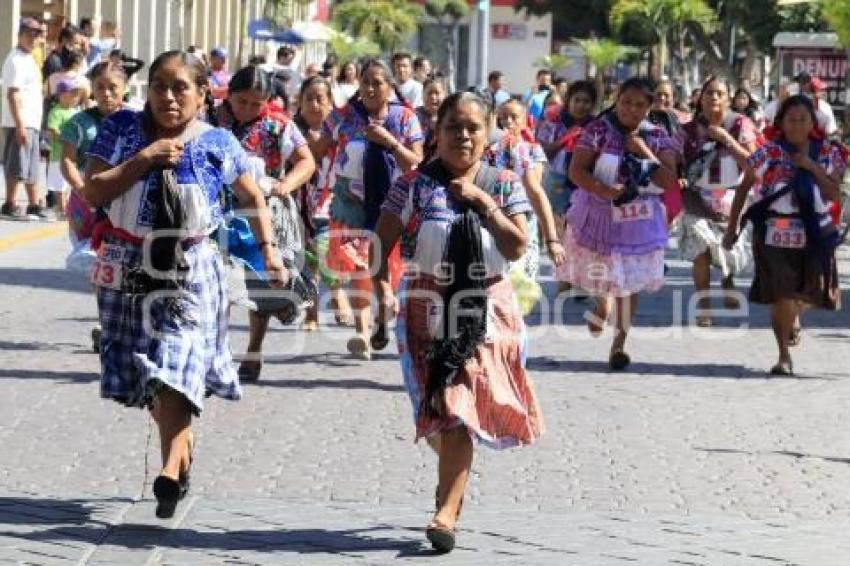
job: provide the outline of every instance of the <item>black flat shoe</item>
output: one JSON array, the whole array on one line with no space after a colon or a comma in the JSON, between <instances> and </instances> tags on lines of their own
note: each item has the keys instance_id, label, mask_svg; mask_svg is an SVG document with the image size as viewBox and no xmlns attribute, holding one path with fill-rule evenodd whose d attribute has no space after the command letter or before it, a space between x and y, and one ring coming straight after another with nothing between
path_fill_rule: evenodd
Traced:
<instances>
[{"instance_id":1,"label":"black flat shoe","mask_svg":"<svg viewBox=\"0 0 850 566\"><path fill-rule=\"evenodd\" d=\"M156 516L161 519L168 519L173 517L177 504L181 498L181 483L164 475L159 475L153 483L153 493L157 500Z\"/></svg>"},{"instance_id":2,"label":"black flat shoe","mask_svg":"<svg viewBox=\"0 0 850 566\"><path fill-rule=\"evenodd\" d=\"M793 365L791 362L782 362L784 363L779 363L772 367L770 371L770 375L779 376L794 376Z\"/></svg>"},{"instance_id":3,"label":"black flat shoe","mask_svg":"<svg viewBox=\"0 0 850 566\"><path fill-rule=\"evenodd\" d=\"M262 362L257 363L251 362L247 363L243 362L239 367L237 372L240 383L254 383L259 381L262 368Z\"/></svg>"},{"instance_id":4,"label":"black flat shoe","mask_svg":"<svg viewBox=\"0 0 850 566\"><path fill-rule=\"evenodd\" d=\"M380 351L385 349L389 343L389 338L387 334L387 328L385 323L381 323L376 326L376 330L370 341L372 349L376 351Z\"/></svg>"},{"instance_id":5,"label":"black flat shoe","mask_svg":"<svg viewBox=\"0 0 850 566\"><path fill-rule=\"evenodd\" d=\"M621 350L616 350L610 354L609 361L609 368L614 371L621 371L630 365L631 360L628 354Z\"/></svg>"},{"instance_id":6,"label":"black flat shoe","mask_svg":"<svg viewBox=\"0 0 850 566\"><path fill-rule=\"evenodd\" d=\"M450 529L440 526L429 526L426 530L426 536L435 551L442 553L449 553L454 549L456 541L456 534L454 529Z\"/></svg>"}]
</instances>

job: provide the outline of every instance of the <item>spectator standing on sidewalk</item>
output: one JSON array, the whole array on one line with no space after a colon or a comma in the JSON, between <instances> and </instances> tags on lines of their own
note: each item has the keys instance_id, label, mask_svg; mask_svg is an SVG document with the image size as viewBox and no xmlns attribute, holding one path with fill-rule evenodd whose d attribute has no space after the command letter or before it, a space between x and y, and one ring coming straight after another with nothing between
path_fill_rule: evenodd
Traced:
<instances>
[{"instance_id":1,"label":"spectator standing on sidewalk","mask_svg":"<svg viewBox=\"0 0 850 566\"><path fill-rule=\"evenodd\" d=\"M211 93L217 104L221 103L227 96L228 92L228 87L231 77L231 75L227 68L227 59L228 55L226 49L219 47L215 47L210 52L210 68L209 73L210 89Z\"/></svg>"},{"instance_id":2,"label":"spectator standing on sidewalk","mask_svg":"<svg viewBox=\"0 0 850 566\"><path fill-rule=\"evenodd\" d=\"M31 52L43 32L41 24L31 17L20 20L17 45L4 61L2 72L3 86L2 123L5 140L3 162L6 184L6 198L0 214L22 220L24 216L15 204L19 181L24 183L29 203L25 213L30 218L48 220L49 216L39 204L36 186L40 161L39 136L43 115L42 78Z\"/></svg>"},{"instance_id":3,"label":"spectator standing on sidewalk","mask_svg":"<svg viewBox=\"0 0 850 566\"><path fill-rule=\"evenodd\" d=\"M508 101L511 97L509 93L504 90L504 73L500 71L496 70L489 73L488 78L488 85L484 92L491 107L495 112L504 103Z\"/></svg>"},{"instance_id":4,"label":"spectator standing on sidewalk","mask_svg":"<svg viewBox=\"0 0 850 566\"><path fill-rule=\"evenodd\" d=\"M80 53L85 57L88 52L85 35L75 26L71 25L67 25L60 30L58 38L58 43L56 47L48 56L44 63L42 70L44 80L48 80L53 73L63 70L63 54L72 51L76 51ZM83 65L82 71L84 74L87 70L87 65Z\"/></svg>"},{"instance_id":5,"label":"spectator standing on sidewalk","mask_svg":"<svg viewBox=\"0 0 850 566\"><path fill-rule=\"evenodd\" d=\"M58 103L53 106L48 114L47 121L47 133L50 145L50 151L47 175L47 185L48 191L54 193L54 200L59 218L64 219L67 200L67 194L68 185L62 174L60 161L62 150L60 135L64 126L79 110L82 91L78 83L73 78L66 78L59 82L56 89Z\"/></svg>"},{"instance_id":6,"label":"spectator standing on sidewalk","mask_svg":"<svg viewBox=\"0 0 850 566\"><path fill-rule=\"evenodd\" d=\"M425 81L433 76L433 67L429 59L423 56L418 56L413 61L413 78L417 81L424 85Z\"/></svg>"},{"instance_id":7,"label":"spectator standing on sidewalk","mask_svg":"<svg viewBox=\"0 0 850 566\"><path fill-rule=\"evenodd\" d=\"M411 55L407 53L401 52L393 55L391 62L392 64L394 76L400 92L404 99L402 102L406 101L412 109L422 105L422 96L423 88L422 84L413 77L413 71Z\"/></svg>"}]
</instances>

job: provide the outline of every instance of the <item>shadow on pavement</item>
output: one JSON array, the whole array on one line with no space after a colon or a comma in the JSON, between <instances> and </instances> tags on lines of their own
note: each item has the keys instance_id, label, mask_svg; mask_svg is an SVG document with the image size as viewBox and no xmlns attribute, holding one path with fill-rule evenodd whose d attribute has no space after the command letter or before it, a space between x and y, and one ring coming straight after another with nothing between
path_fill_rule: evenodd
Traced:
<instances>
[{"instance_id":1,"label":"shadow on pavement","mask_svg":"<svg viewBox=\"0 0 850 566\"><path fill-rule=\"evenodd\" d=\"M21 286L36 290L56 290L88 294L94 299L93 288L84 275L74 273L65 269L37 269L15 268L0 268L0 286Z\"/></svg>"},{"instance_id":2,"label":"shadow on pavement","mask_svg":"<svg viewBox=\"0 0 850 566\"><path fill-rule=\"evenodd\" d=\"M9 536L30 541L46 543L77 540L94 541L107 546L136 550L173 548L183 551L215 551L310 554L348 554L355 558L360 553L396 551L399 556L427 556L435 554L419 540L370 536L375 531L397 530L397 527L387 526L342 530L308 529L200 531L189 528L170 529L166 526L124 523L114 527L103 541L103 529L95 527L71 525L26 533L0 532L0 536Z\"/></svg>"},{"instance_id":3,"label":"shadow on pavement","mask_svg":"<svg viewBox=\"0 0 850 566\"><path fill-rule=\"evenodd\" d=\"M116 504L126 504L131 502L129 498L114 498L91 500L69 499L53 499L18 497L0 497L0 525L47 525L61 523L69 524L104 523L101 521L92 519L93 515L99 512L107 503ZM8 536L22 536L18 534L4 533Z\"/></svg>"},{"instance_id":4,"label":"shadow on pavement","mask_svg":"<svg viewBox=\"0 0 850 566\"><path fill-rule=\"evenodd\" d=\"M787 376L776 376L768 375L767 370L759 370L738 365L726 364L687 363L678 364L633 362L625 372L613 372L609 369L607 361L584 361L559 359L546 356L528 357L527 366L528 370L547 372L609 374L613 376L626 376L631 375L638 377L643 374L657 376L670 375L680 377L731 379L810 380L823 380L832 381L838 377L813 376L809 377L801 375Z\"/></svg>"},{"instance_id":5,"label":"shadow on pavement","mask_svg":"<svg viewBox=\"0 0 850 566\"><path fill-rule=\"evenodd\" d=\"M0 368L0 379L42 379L55 380L65 383L88 383L100 380L100 374L96 372L62 371L39 370L12 368Z\"/></svg>"}]
</instances>

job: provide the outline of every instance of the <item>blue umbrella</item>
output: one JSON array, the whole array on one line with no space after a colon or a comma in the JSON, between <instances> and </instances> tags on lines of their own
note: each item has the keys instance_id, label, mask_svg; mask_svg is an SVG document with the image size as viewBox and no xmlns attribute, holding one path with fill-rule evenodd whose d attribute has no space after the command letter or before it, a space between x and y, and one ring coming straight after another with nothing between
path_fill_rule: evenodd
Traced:
<instances>
[{"instance_id":1,"label":"blue umbrella","mask_svg":"<svg viewBox=\"0 0 850 566\"><path fill-rule=\"evenodd\" d=\"M253 39L262 40L273 40L279 43L294 44L300 44L304 43L305 39L302 35L291 29L280 28L271 21L262 19L249 22L248 27L248 36Z\"/></svg>"}]
</instances>

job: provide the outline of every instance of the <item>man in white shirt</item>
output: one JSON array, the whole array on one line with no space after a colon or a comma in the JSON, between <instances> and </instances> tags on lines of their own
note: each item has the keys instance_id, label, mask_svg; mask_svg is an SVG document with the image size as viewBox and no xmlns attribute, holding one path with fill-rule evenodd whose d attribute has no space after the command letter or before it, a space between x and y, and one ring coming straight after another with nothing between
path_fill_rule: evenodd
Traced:
<instances>
[{"instance_id":1,"label":"man in white shirt","mask_svg":"<svg viewBox=\"0 0 850 566\"><path fill-rule=\"evenodd\" d=\"M300 59L297 55L296 51L292 46L284 45L277 50L276 64L271 65L271 71L276 74L287 76L289 80L287 82L287 94L290 96L297 95L301 87L304 78L299 70Z\"/></svg>"},{"instance_id":2,"label":"man in white shirt","mask_svg":"<svg viewBox=\"0 0 850 566\"><path fill-rule=\"evenodd\" d=\"M494 111L498 109L504 103L511 99L510 94L504 90L504 74L500 71L496 70L489 73L488 78L488 84L485 93Z\"/></svg>"},{"instance_id":3,"label":"man in white shirt","mask_svg":"<svg viewBox=\"0 0 850 566\"><path fill-rule=\"evenodd\" d=\"M402 95L405 99L414 109L423 105L423 85L413 77L412 58L409 53L400 52L394 54L391 60L397 84Z\"/></svg>"},{"instance_id":4,"label":"man in white shirt","mask_svg":"<svg viewBox=\"0 0 850 566\"><path fill-rule=\"evenodd\" d=\"M4 138L3 164L6 183L6 197L0 212L3 216L19 219L51 219L39 204L36 186L40 161L40 132L43 114L42 75L32 55L32 51L43 32L40 23L31 17L20 20L17 45L6 58L2 67L3 97L1 122ZM20 182L24 183L29 202L25 216L16 205L17 190Z\"/></svg>"},{"instance_id":5,"label":"man in white shirt","mask_svg":"<svg viewBox=\"0 0 850 566\"><path fill-rule=\"evenodd\" d=\"M817 116L818 125L827 136L833 136L838 130L838 126L831 106L825 99L826 84L817 77L811 77L808 72L803 72L798 75L797 81L800 85L801 93L811 98L814 104Z\"/></svg>"}]
</instances>

